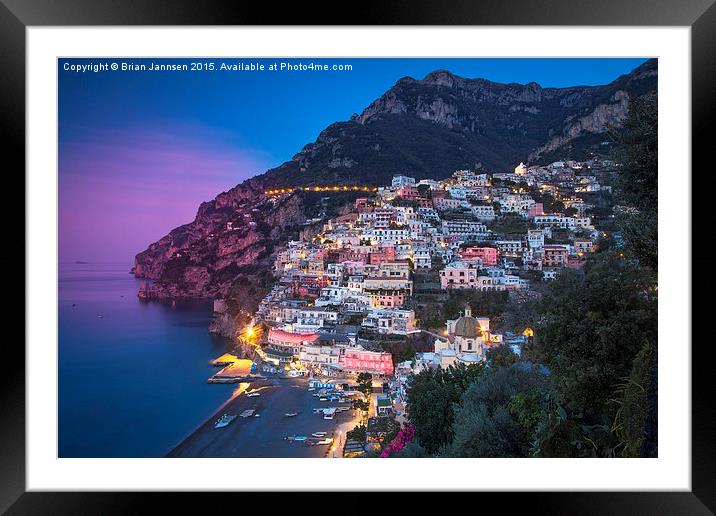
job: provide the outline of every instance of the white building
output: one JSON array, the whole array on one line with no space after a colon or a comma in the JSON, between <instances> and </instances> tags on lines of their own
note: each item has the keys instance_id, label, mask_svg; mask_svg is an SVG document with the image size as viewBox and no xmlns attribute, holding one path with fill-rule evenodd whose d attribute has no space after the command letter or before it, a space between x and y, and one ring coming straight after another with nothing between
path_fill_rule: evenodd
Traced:
<instances>
[{"instance_id":1,"label":"white building","mask_svg":"<svg viewBox=\"0 0 716 516\"><path fill-rule=\"evenodd\" d=\"M413 310L395 309L384 309L376 308L369 310L367 317L363 321L362 326L369 329L373 329L382 334L392 334L405 335L420 332L415 325L415 314Z\"/></svg>"},{"instance_id":2,"label":"white building","mask_svg":"<svg viewBox=\"0 0 716 516\"><path fill-rule=\"evenodd\" d=\"M392 178L392 187L395 188L403 186L415 186L416 182L414 178L402 175L397 175Z\"/></svg>"},{"instance_id":3,"label":"white building","mask_svg":"<svg viewBox=\"0 0 716 516\"><path fill-rule=\"evenodd\" d=\"M442 231L444 235L453 236L457 236L466 238L473 237L483 237L487 236L491 233L483 223L469 220L444 220L442 223Z\"/></svg>"},{"instance_id":4,"label":"white building","mask_svg":"<svg viewBox=\"0 0 716 516\"><path fill-rule=\"evenodd\" d=\"M495 219L496 215L494 210L494 206L490 204L491 205L475 205L471 206L471 212L473 216L481 221L491 221Z\"/></svg>"},{"instance_id":5,"label":"white building","mask_svg":"<svg viewBox=\"0 0 716 516\"><path fill-rule=\"evenodd\" d=\"M508 256L517 257L522 255L523 249L523 242L520 240L501 240L494 243L501 255Z\"/></svg>"},{"instance_id":6,"label":"white building","mask_svg":"<svg viewBox=\"0 0 716 516\"><path fill-rule=\"evenodd\" d=\"M544 232L541 230L528 230L527 238L529 249L541 249L544 245Z\"/></svg>"},{"instance_id":7,"label":"white building","mask_svg":"<svg viewBox=\"0 0 716 516\"><path fill-rule=\"evenodd\" d=\"M431 254L429 250L420 248L413 251L413 256L412 258L415 269L430 269L432 266Z\"/></svg>"}]
</instances>

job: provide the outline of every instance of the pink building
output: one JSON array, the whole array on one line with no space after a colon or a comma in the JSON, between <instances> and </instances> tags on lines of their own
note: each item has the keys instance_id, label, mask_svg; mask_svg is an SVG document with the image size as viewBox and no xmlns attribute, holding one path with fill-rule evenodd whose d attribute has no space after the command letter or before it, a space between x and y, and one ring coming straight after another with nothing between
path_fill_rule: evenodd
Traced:
<instances>
[{"instance_id":1,"label":"pink building","mask_svg":"<svg viewBox=\"0 0 716 516\"><path fill-rule=\"evenodd\" d=\"M369 351L360 349L358 350L346 350L341 356L338 363L343 366L344 370L358 373L362 372L379 373L388 376L392 375L393 369L392 357L390 353Z\"/></svg>"},{"instance_id":2,"label":"pink building","mask_svg":"<svg viewBox=\"0 0 716 516\"><path fill-rule=\"evenodd\" d=\"M419 196L419 192L417 188L413 186L401 186L398 190L398 195L402 198L408 200L415 199Z\"/></svg>"},{"instance_id":3,"label":"pink building","mask_svg":"<svg viewBox=\"0 0 716 516\"><path fill-rule=\"evenodd\" d=\"M384 262L391 262L395 260L396 256L396 252L395 247L392 246L383 248L381 252L374 252L370 253L369 258L369 263L373 265L378 265Z\"/></svg>"},{"instance_id":4,"label":"pink building","mask_svg":"<svg viewBox=\"0 0 716 516\"><path fill-rule=\"evenodd\" d=\"M480 259L484 266L496 266L498 259L498 251L496 248L488 247L476 247L466 247L460 251L460 256L465 260Z\"/></svg>"},{"instance_id":5,"label":"pink building","mask_svg":"<svg viewBox=\"0 0 716 516\"><path fill-rule=\"evenodd\" d=\"M544 215L544 210L543 203L535 203L535 205L529 210L528 214L528 218L532 218L536 216L539 216Z\"/></svg>"}]
</instances>

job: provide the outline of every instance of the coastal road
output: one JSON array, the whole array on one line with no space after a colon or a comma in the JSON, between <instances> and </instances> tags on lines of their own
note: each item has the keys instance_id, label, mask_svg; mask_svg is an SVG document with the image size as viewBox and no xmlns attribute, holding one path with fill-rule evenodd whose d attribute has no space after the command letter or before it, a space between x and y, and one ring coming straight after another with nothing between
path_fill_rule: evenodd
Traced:
<instances>
[{"instance_id":1,"label":"coastal road","mask_svg":"<svg viewBox=\"0 0 716 516\"><path fill-rule=\"evenodd\" d=\"M324 445L310 446L304 443L287 441L285 437L291 435L302 435L310 437L313 432L324 431L333 436L337 443L340 439L345 440L345 433L356 425L359 419L353 410L337 413L333 420L324 420L322 414L314 414L312 409L351 405L326 402L321 402L308 391L308 381L304 379L285 379L271 378L265 381L253 384L244 392L232 399L181 443L168 453L166 457L282 457L293 458L341 456L340 449ZM215 430L214 423L224 413L238 415L245 409L254 409L260 417L237 418L227 427ZM260 389L261 396L255 397L245 396L254 389ZM286 417L285 413L300 412L296 417Z\"/></svg>"}]
</instances>

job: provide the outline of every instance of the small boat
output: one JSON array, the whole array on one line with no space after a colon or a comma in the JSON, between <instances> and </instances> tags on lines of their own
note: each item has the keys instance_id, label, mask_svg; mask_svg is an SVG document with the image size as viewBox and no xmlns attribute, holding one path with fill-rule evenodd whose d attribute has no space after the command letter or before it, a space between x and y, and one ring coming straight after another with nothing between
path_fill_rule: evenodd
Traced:
<instances>
[{"instance_id":1,"label":"small boat","mask_svg":"<svg viewBox=\"0 0 716 516\"><path fill-rule=\"evenodd\" d=\"M307 439L307 437L305 436L296 436L292 439L295 441L300 441L298 442L306 441Z\"/></svg>"},{"instance_id":2,"label":"small boat","mask_svg":"<svg viewBox=\"0 0 716 516\"><path fill-rule=\"evenodd\" d=\"M315 391L315 387L312 387L308 388L308 390L309 392L314 391Z\"/></svg>"},{"instance_id":3,"label":"small boat","mask_svg":"<svg viewBox=\"0 0 716 516\"><path fill-rule=\"evenodd\" d=\"M247 394L247 397L257 397L261 395L259 392L251 392L253 393Z\"/></svg>"},{"instance_id":4,"label":"small boat","mask_svg":"<svg viewBox=\"0 0 716 516\"><path fill-rule=\"evenodd\" d=\"M252 409L246 409L248 410L244 410L240 415L240 417L245 418L252 416L254 414L254 410Z\"/></svg>"},{"instance_id":5,"label":"small boat","mask_svg":"<svg viewBox=\"0 0 716 516\"><path fill-rule=\"evenodd\" d=\"M256 413L258 414L254 414L254 417L260 417L260 414Z\"/></svg>"},{"instance_id":6,"label":"small boat","mask_svg":"<svg viewBox=\"0 0 716 516\"><path fill-rule=\"evenodd\" d=\"M298 412L292 412L288 413L285 413L285 417L294 417L298 415Z\"/></svg>"},{"instance_id":7,"label":"small boat","mask_svg":"<svg viewBox=\"0 0 716 516\"><path fill-rule=\"evenodd\" d=\"M328 445L332 444L333 440L332 438L326 438L324 439L319 441L315 444L322 445Z\"/></svg>"},{"instance_id":8,"label":"small boat","mask_svg":"<svg viewBox=\"0 0 716 516\"><path fill-rule=\"evenodd\" d=\"M319 401L324 402L328 401L328 398L324 397L320 397L319 400Z\"/></svg>"},{"instance_id":9,"label":"small boat","mask_svg":"<svg viewBox=\"0 0 716 516\"><path fill-rule=\"evenodd\" d=\"M315 432L311 434L313 437L320 438L324 438L327 434L327 432Z\"/></svg>"},{"instance_id":10,"label":"small boat","mask_svg":"<svg viewBox=\"0 0 716 516\"><path fill-rule=\"evenodd\" d=\"M222 428L228 426L237 416L234 415L224 414L217 420L214 426L214 428Z\"/></svg>"}]
</instances>

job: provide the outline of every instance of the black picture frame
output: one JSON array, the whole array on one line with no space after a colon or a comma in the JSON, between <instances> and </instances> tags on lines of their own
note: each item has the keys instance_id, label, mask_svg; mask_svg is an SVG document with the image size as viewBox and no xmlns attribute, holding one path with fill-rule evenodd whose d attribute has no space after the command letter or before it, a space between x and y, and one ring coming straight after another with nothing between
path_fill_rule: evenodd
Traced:
<instances>
[{"instance_id":1,"label":"black picture frame","mask_svg":"<svg viewBox=\"0 0 716 516\"><path fill-rule=\"evenodd\" d=\"M117 25L280 25L284 24L333 25L425 25L690 26L692 42L692 170L711 170L709 131L716 114L716 7L713 0L497 0L438 2L418 1L394 3L367 1L342 6L320 2L281 4L178 0L145 1L87 0L0 0L0 108L5 127L3 142L7 157L16 158L16 170L25 170L25 30L30 26ZM481 503L518 504L534 513L567 514L712 514L716 507L715 420L711 406L713 385L709 352L709 340L692 344L692 492L554 493L480 494ZM0 378L0 510L12 514L122 514L143 512L150 502L161 502L167 512L172 503L187 507L191 494L81 493L25 493L25 355L17 340L6 342L2 349L5 367ZM692 260L692 270L705 270L707 252ZM708 194L695 190L693 204ZM213 503L221 506L226 495L221 495ZM25 192L22 180L18 190Z\"/></svg>"}]
</instances>

